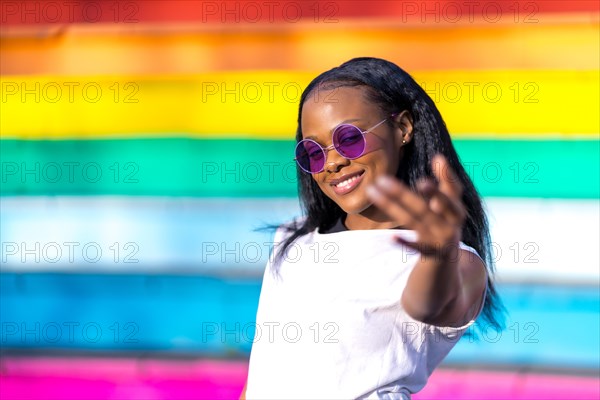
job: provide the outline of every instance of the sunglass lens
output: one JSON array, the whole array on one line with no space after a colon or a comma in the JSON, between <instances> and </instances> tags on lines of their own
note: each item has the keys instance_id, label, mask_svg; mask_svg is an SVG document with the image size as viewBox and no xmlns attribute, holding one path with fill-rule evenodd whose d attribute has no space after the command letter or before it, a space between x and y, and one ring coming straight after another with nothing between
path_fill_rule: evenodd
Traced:
<instances>
[{"instance_id":1,"label":"sunglass lens","mask_svg":"<svg viewBox=\"0 0 600 400\"><path fill-rule=\"evenodd\" d=\"M333 134L333 143L338 152L343 156L349 159L354 159L360 157L364 152L366 143L363 135L359 128L348 124L337 127Z\"/></svg>"},{"instance_id":2,"label":"sunglass lens","mask_svg":"<svg viewBox=\"0 0 600 400\"><path fill-rule=\"evenodd\" d=\"M324 152L321 146L317 143L311 140L302 140L296 147L296 159L300 167L307 172L314 173L320 172L324 168L325 159Z\"/></svg>"}]
</instances>

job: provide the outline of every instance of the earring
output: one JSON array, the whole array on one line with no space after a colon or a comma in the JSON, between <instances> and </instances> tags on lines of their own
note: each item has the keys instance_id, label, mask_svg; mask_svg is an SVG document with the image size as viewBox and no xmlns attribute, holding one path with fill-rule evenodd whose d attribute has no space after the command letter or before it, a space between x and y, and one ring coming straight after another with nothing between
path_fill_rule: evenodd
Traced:
<instances>
[{"instance_id":1,"label":"earring","mask_svg":"<svg viewBox=\"0 0 600 400\"><path fill-rule=\"evenodd\" d=\"M406 144L406 140L404 140L403 139L402 144Z\"/></svg>"}]
</instances>

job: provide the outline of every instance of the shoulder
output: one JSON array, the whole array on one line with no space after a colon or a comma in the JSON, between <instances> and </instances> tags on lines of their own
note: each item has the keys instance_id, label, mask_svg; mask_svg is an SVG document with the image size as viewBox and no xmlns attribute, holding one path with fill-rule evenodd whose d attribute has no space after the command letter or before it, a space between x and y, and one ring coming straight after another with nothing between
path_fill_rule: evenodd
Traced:
<instances>
[{"instance_id":1,"label":"shoulder","mask_svg":"<svg viewBox=\"0 0 600 400\"><path fill-rule=\"evenodd\" d=\"M467 313L458 325L471 324L479 315L484 305L487 292L488 276L488 272L484 261L475 249L461 242L459 255L458 266L463 289L462 293L463 301L467 309Z\"/></svg>"},{"instance_id":2,"label":"shoulder","mask_svg":"<svg viewBox=\"0 0 600 400\"><path fill-rule=\"evenodd\" d=\"M485 295L488 278L488 270L485 262L477 251L472 247L460 242L459 263L459 268L464 284L471 286L476 300Z\"/></svg>"},{"instance_id":3,"label":"shoulder","mask_svg":"<svg viewBox=\"0 0 600 400\"><path fill-rule=\"evenodd\" d=\"M457 270L458 276L459 288L453 300L439 313L438 317L428 323L435 326L447 328L453 330L459 330L464 329L473 324L481 312L485 303L487 293L488 275L486 266L483 260L475 249L460 241L458 254L449 260Z\"/></svg>"}]
</instances>

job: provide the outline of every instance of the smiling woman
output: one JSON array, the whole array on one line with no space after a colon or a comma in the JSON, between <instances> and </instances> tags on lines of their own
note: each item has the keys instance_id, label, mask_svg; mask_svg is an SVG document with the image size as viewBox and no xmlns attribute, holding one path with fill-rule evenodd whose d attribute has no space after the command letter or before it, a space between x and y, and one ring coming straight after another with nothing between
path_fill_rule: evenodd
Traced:
<instances>
[{"instance_id":1,"label":"smiling woman","mask_svg":"<svg viewBox=\"0 0 600 400\"><path fill-rule=\"evenodd\" d=\"M276 233L274 255L266 265L256 324L282 326L281 333L253 341L246 394L247 398L406 398L422 389L433 371L480 315L487 327L502 328L501 307L492 278L493 269L487 220L477 191L460 163L442 118L433 101L410 75L391 62L374 58L355 58L318 76L305 88L300 102L296 151L300 197L305 217L280 226Z\"/></svg>"},{"instance_id":2,"label":"smiling woman","mask_svg":"<svg viewBox=\"0 0 600 400\"><path fill-rule=\"evenodd\" d=\"M360 217L369 204L365 190L368 185L374 183L374 178L382 174L394 175L398 168L403 147L410 139L412 126L408 112L396 115L385 117L377 105L371 103L365 96L363 87L339 87L333 90L335 95L331 96L325 91L320 91L305 102L302 112L302 125L303 137L312 137L317 140L311 143L333 143L337 152L309 154L310 160L322 158L323 166L320 170L312 170L314 180L324 194L336 203L348 215L345 222L348 226L353 224L355 219ZM368 127L366 136L361 130L350 123ZM301 157L297 157L298 163L302 169ZM332 136L330 126L335 126ZM357 137L352 139L352 130ZM300 144L311 139L304 139ZM355 190L354 194L346 195Z\"/></svg>"}]
</instances>

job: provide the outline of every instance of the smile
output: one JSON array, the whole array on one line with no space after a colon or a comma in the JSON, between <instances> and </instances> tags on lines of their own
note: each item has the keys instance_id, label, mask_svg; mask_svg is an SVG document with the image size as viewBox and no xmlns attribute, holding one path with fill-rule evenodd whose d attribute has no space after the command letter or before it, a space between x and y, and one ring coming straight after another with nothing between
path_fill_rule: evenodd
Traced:
<instances>
[{"instance_id":1,"label":"smile","mask_svg":"<svg viewBox=\"0 0 600 400\"><path fill-rule=\"evenodd\" d=\"M351 174L347 176L344 176L339 179L335 180L330 183L335 193L339 195L343 195L351 191L358 186L361 181L363 177L364 171L361 171L354 174Z\"/></svg>"}]
</instances>

